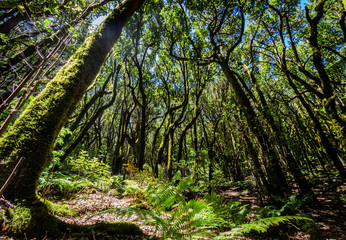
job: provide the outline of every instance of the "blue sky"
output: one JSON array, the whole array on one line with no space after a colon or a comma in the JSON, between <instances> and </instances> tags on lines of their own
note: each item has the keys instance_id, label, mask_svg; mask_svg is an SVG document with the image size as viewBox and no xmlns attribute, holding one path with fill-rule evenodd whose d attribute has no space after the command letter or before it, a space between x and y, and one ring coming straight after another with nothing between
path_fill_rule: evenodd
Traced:
<instances>
[{"instance_id":1,"label":"blue sky","mask_svg":"<svg viewBox=\"0 0 346 240\"><path fill-rule=\"evenodd\" d=\"M101 16L96 19L92 22L92 27L95 28L103 22L104 20L108 15L104 15L106 16Z\"/></svg>"},{"instance_id":2,"label":"blue sky","mask_svg":"<svg viewBox=\"0 0 346 240\"><path fill-rule=\"evenodd\" d=\"M300 4L303 10L303 7L304 9L306 2L307 4L307 0L301 0L300 3Z\"/></svg>"},{"instance_id":3,"label":"blue sky","mask_svg":"<svg viewBox=\"0 0 346 240\"><path fill-rule=\"evenodd\" d=\"M95 28L100 24L104 21L103 20L108 16L101 16L97 18L97 19L93 21L92 26L94 28ZM302 9L304 9L306 4L309 1L307 0L301 0L300 3Z\"/></svg>"}]
</instances>

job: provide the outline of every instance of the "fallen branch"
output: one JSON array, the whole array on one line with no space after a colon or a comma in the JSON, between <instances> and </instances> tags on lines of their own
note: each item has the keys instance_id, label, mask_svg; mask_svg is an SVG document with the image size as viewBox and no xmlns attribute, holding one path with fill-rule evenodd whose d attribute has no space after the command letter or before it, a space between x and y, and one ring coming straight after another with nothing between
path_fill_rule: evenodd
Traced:
<instances>
[{"instance_id":1,"label":"fallen branch","mask_svg":"<svg viewBox=\"0 0 346 240\"><path fill-rule=\"evenodd\" d=\"M19 168L25 159L24 157L21 157L14 168L10 175L0 190L0 196L2 196L8 186L11 182L13 178L16 174Z\"/></svg>"}]
</instances>

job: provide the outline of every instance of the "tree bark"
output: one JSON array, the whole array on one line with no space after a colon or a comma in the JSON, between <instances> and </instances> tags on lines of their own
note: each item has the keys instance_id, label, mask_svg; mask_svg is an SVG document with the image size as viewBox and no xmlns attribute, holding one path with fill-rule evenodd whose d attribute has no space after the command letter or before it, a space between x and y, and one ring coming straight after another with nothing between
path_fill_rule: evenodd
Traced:
<instances>
[{"instance_id":1,"label":"tree bark","mask_svg":"<svg viewBox=\"0 0 346 240\"><path fill-rule=\"evenodd\" d=\"M226 62L219 62L221 68L232 88L240 105L250 129L253 134L254 135L261 150L262 155L264 159L264 163L267 174L270 189L270 193L284 197L291 192L290 190L277 157L269 142L269 138L263 129L258 121L257 116L253 109L249 100L238 81L236 77L231 70Z\"/></svg>"},{"instance_id":2,"label":"tree bark","mask_svg":"<svg viewBox=\"0 0 346 240\"><path fill-rule=\"evenodd\" d=\"M332 123L336 133L342 145L342 147L346 147L346 129L344 126L346 125L346 121L343 116L338 113L336 106L334 91L332 87L331 80L326 70L324 65L322 53L322 49L318 41L318 25L323 16L325 12L324 5L326 1L322 1L321 3L316 6L316 17L311 18L308 7L305 8L306 12L306 18L310 26L310 36L307 37L310 46L312 50L312 61L318 73L321 82L320 86L324 95L324 99L322 99L324 106L326 112Z\"/></svg>"},{"instance_id":3,"label":"tree bark","mask_svg":"<svg viewBox=\"0 0 346 240\"><path fill-rule=\"evenodd\" d=\"M12 200L17 199L32 200L36 200L36 188L39 177L43 170L50 162L52 158L52 148L59 132L75 109L78 103L98 73L109 52L119 37L122 29L134 12L143 4L144 0L125 0L119 5L84 43L69 60L40 94L32 101L7 134L0 140L0 158L5 160L6 166L2 171L0 178L0 184L3 185L19 158L24 157L25 160L14 180L4 194L6 198Z\"/></svg>"}]
</instances>

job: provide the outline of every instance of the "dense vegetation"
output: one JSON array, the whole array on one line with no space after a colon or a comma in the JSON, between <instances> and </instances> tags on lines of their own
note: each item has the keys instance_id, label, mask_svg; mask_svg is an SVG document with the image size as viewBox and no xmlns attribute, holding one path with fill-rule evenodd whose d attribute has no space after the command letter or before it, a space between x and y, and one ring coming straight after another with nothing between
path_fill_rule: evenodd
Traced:
<instances>
[{"instance_id":1,"label":"dense vegetation","mask_svg":"<svg viewBox=\"0 0 346 240\"><path fill-rule=\"evenodd\" d=\"M219 239L257 232L264 233L275 224L291 223L309 233L317 231L310 217L296 215L305 206L320 208L322 197L329 191L334 192L333 199L342 206L345 200L342 190L345 184L346 130L346 87L345 77L346 47L346 2L331 0L300 1L202 0L177 1L141 0L111 1L66 0L24 1L9 0L0 3L0 118L1 122L0 133L0 195L4 194L0 215L4 234L42 236L49 232L49 236L61 237L66 231L84 233L90 229L78 229L52 217L52 212L70 212L42 199L67 198L91 188L105 192L113 189L134 199L134 205L129 208L105 210L122 215L134 214L158 227L159 237L176 239L214 237ZM223 191L236 188L253 190L260 208L253 211L239 201L227 201L223 196ZM101 232L116 228L124 230L113 233L119 235L140 233L135 226L124 223L116 226L98 226ZM49 228L34 226L43 219L52 224Z\"/></svg>"}]
</instances>

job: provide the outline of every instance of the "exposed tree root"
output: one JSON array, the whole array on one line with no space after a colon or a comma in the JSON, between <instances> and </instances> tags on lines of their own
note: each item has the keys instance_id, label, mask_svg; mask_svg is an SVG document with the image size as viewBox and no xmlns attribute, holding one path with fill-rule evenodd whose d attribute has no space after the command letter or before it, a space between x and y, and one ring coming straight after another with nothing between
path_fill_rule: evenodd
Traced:
<instances>
[{"instance_id":1,"label":"exposed tree root","mask_svg":"<svg viewBox=\"0 0 346 240\"><path fill-rule=\"evenodd\" d=\"M17 202L13 209L9 209L8 216L9 221L7 224L7 229L1 233L9 236L21 238L25 237L28 238L36 238L41 239L45 237L62 239L60 238L80 238L82 237L91 239L110 238L116 239L117 237L126 236L143 236L142 230L136 225L128 222L114 223L99 223L92 225L81 225L71 224L64 222L52 215L52 211L57 208L55 205L52 209L52 204L38 200L36 203Z\"/></svg>"}]
</instances>

